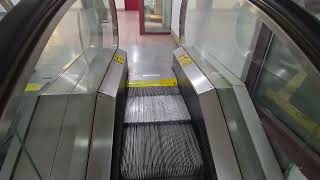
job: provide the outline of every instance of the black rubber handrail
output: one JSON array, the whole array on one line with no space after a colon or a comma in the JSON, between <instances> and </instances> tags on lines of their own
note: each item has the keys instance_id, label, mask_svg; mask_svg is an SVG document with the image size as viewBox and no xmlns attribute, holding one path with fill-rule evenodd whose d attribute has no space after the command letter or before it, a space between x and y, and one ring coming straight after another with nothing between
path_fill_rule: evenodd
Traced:
<instances>
[{"instance_id":1,"label":"black rubber handrail","mask_svg":"<svg viewBox=\"0 0 320 180\"><path fill-rule=\"evenodd\" d=\"M269 16L286 32L305 54L309 59L314 66L320 71L320 21L306 11L295 3L290 0L248 0L264 12Z\"/></svg>"},{"instance_id":2,"label":"black rubber handrail","mask_svg":"<svg viewBox=\"0 0 320 180\"><path fill-rule=\"evenodd\" d=\"M62 7L66 0L26 0L18 3L0 22L0 56L0 115L3 111L24 68L33 50L44 31L58 10Z\"/></svg>"}]
</instances>

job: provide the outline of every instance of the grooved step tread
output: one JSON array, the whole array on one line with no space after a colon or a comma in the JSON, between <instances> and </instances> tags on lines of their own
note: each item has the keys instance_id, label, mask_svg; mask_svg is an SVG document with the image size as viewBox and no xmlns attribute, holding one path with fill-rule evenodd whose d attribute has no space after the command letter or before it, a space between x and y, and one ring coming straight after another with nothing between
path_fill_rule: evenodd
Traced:
<instances>
[{"instance_id":1,"label":"grooved step tread","mask_svg":"<svg viewBox=\"0 0 320 180\"><path fill-rule=\"evenodd\" d=\"M125 118L124 123L142 123L159 122L186 121L191 119L190 115L187 108L181 95L171 95L169 96L146 96L128 97L127 104L125 114Z\"/></svg>"},{"instance_id":2,"label":"grooved step tread","mask_svg":"<svg viewBox=\"0 0 320 180\"><path fill-rule=\"evenodd\" d=\"M124 143L121 164L121 173L124 179L154 179L175 177L192 176L200 174L203 168L203 161L197 139L191 124L168 125L164 124L160 125L140 126L132 126L125 129L124 134Z\"/></svg>"}]
</instances>

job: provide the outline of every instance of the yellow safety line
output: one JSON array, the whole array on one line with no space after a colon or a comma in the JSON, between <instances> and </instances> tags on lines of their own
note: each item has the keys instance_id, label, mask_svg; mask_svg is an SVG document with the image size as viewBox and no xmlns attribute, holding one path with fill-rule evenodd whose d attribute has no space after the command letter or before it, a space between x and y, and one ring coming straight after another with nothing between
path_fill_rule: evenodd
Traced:
<instances>
[{"instance_id":1,"label":"yellow safety line","mask_svg":"<svg viewBox=\"0 0 320 180\"><path fill-rule=\"evenodd\" d=\"M268 88L266 91L265 95L274 102L282 109L286 112L292 117L293 117L295 121L299 123L303 128L308 130L311 134L317 126L317 123L316 123L310 118L299 110L293 105L288 101L287 101L286 97L280 96L273 92L274 91Z\"/></svg>"},{"instance_id":2,"label":"yellow safety line","mask_svg":"<svg viewBox=\"0 0 320 180\"><path fill-rule=\"evenodd\" d=\"M128 81L128 87L164 87L177 86L177 79L175 78L165 78L167 79L150 80L134 80Z\"/></svg>"},{"instance_id":3,"label":"yellow safety line","mask_svg":"<svg viewBox=\"0 0 320 180\"><path fill-rule=\"evenodd\" d=\"M26 92L29 92L38 91L42 88L44 84L36 83L28 83L25 89Z\"/></svg>"},{"instance_id":4,"label":"yellow safety line","mask_svg":"<svg viewBox=\"0 0 320 180\"><path fill-rule=\"evenodd\" d=\"M311 134L315 138L320 140L320 136L319 125L308 116L302 112L300 110L290 103L290 99L291 97L297 90L300 87L307 76L307 73L301 68L297 68L300 72L295 76L287 83L285 87L281 89L277 92L273 91L271 88L267 88L264 94L264 96L276 103L278 106L280 108L290 115L293 119Z\"/></svg>"}]
</instances>

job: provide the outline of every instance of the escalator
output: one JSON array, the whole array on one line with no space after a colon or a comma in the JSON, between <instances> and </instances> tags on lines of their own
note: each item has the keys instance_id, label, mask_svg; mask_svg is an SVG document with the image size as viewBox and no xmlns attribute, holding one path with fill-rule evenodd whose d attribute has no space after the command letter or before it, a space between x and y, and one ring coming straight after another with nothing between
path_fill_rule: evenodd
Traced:
<instances>
[{"instance_id":1,"label":"escalator","mask_svg":"<svg viewBox=\"0 0 320 180\"><path fill-rule=\"evenodd\" d=\"M202 158L198 140L193 129L191 122L191 118L181 95L177 87L156 88L129 88L128 100L125 115L124 125L125 125L122 151L121 168L121 174L124 179L156 179L174 177L186 177L199 175L203 170L204 163Z\"/></svg>"},{"instance_id":2,"label":"escalator","mask_svg":"<svg viewBox=\"0 0 320 180\"><path fill-rule=\"evenodd\" d=\"M299 173L312 180L318 178L320 165L319 150L319 132L318 113L314 108L317 95L317 81L320 77L319 70L320 24L317 19L293 2L266 0L237 1L226 3L222 0L216 4L211 1L182 1L179 12L179 20L178 47L167 42L157 45L145 41L128 47L120 48L117 13L114 0L36 0L31 2L21 1L0 19L0 30L4 43L0 43L1 71L0 86L0 179L59 180L63 179L78 180L208 180L290 180ZM138 51L146 51L143 55Z\"/></svg>"}]
</instances>

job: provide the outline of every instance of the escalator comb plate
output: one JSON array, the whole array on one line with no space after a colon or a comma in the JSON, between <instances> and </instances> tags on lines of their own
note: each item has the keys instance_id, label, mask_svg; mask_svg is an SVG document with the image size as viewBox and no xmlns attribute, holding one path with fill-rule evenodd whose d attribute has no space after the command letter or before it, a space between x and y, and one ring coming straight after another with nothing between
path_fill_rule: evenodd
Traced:
<instances>
[{"instance_id":1,"label":"escalator comb plate","mask_svg":"<svg viewBox=\"0 0 320 180\"><path fill-rule=\"evenodd\" d=\"M128 95L129 97L140 96L161 96L172 95L176 95L180 94L179 88L175 86L173 87L153 87L135 88L129 88L128 91Z\"/></svg>"},{"instance_id":2,"label":"escalator comb plate","mask_svg":"<svg viewBox=\"0 0 320 180\"><path fill-rule=\"evenodd\" d=\"M121 174L124 179L129 180L154 179L178 177L195 176L200 174L203 170L204 165L197 139L192 127L191 124L185 124L167 125L161 124L163 125L132 126L126 127L124 135L124 143L121 162Z\"/></svg>"}]
</instances>

